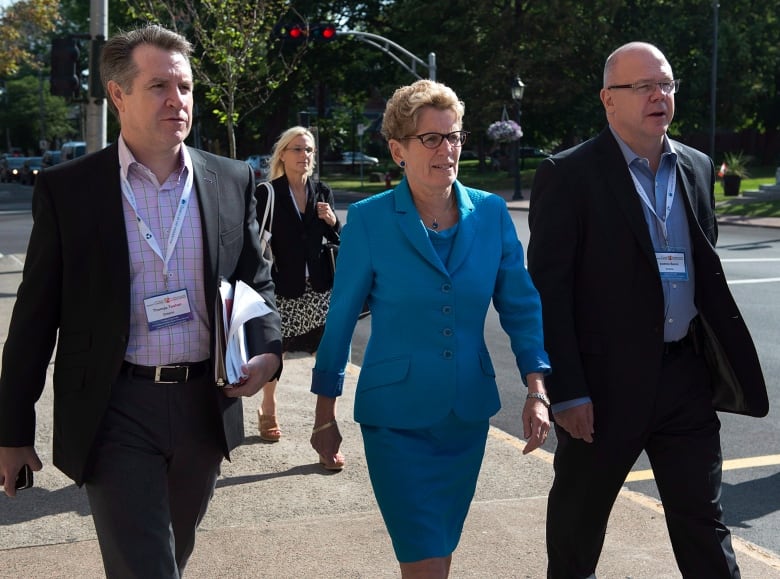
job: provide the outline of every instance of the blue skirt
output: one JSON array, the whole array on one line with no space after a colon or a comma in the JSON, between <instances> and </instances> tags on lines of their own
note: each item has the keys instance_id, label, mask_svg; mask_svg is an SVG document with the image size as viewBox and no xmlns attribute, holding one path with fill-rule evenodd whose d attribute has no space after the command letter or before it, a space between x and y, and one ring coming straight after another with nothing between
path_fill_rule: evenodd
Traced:
<instances>
[{"instance_id":1,"label":"blue skirt","mask_svg":"<svg viewBox=\"0 0 780 579\"><path fill-rule=\"evenodd\" d=\"M396 557L400 563L414 562L429 558L450 556L457 546L475 489L484 454L489 426L489 421L465 422L452 414L432 427L408 430L361 425L368 470L376 499L392 542Z\"/></svg>"}]
</instances>

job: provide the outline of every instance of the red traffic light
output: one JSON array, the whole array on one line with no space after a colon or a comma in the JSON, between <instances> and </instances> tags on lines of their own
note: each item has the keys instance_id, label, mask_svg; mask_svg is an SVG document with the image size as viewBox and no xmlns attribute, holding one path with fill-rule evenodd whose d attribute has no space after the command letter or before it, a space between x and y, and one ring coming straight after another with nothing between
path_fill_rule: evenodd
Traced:
<instances>
[{"instance_id":1,"label":"red traffic light","mask_svg":"<svg viewBox=\"0 0 780 579\"><path fill-rule=\"evenodd\" d=\"M326 41L334 40L336 36L336 27L332 24L325 24L318 26L317 31L320 38Z\"/></svg>"},{"instance_id":2,"label":"red traffic light","mask_svg":"<svg viewBox=\"0 0 780 579\"><path fill-rule=\"evenodd\" d=\"M296 43L324 41L331 41L335 39L337 35L337 30L334 24L330 23L317 23L312 25L300 24L291 24L293 25L280 24L275 28L274 35L278 39L290 41Z\"/></svg>"},{"instance_id":3,"label":"red traffic light","mask_svg":"<svg viewBox=\"0 0 780 579\"><path fill-rule=\"evenodd\" d=\"M287 37L294 40L302 40L306 34L303 28L299 25L295 25L286 30L286 35Z\"/></svg>"}]
</instances>

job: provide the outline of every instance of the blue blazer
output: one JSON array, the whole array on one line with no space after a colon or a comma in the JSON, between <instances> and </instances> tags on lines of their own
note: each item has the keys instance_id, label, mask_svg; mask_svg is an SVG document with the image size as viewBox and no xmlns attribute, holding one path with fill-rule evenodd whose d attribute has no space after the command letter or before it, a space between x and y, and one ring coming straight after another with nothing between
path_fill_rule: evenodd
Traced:
<instances>
[{"instance_id":1,"label":"blue blazer","mask_svg":"<svg viewBox=\"0 0 780 579\"><path fill-rule=\"evenodd\" d=\"M333 397L341 394L352 334L365 299L371 308L371 335L367 345L355 395L355 420L361 423L396 428L422 428L436 423L452 412L466 420L486 420L501 408L495 373L484 338L484 322L491 299L510 341L522 379L530 372L549 372L549 362L544 350L540 299L524 266L524 254L503 198L453 183L461 218L447 269L431 244L405 179L396 188L351 205L344 228L329 313L313 373L312 392Z\"/></svg>"}]
</instances>

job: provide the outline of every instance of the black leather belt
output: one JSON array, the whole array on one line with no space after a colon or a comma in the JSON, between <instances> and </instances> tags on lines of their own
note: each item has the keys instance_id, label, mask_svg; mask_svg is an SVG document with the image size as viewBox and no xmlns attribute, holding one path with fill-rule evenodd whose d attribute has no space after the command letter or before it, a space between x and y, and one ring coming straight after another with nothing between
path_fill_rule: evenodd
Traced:
<instances>
[{"instance_id":1,"label":"black leather belt","mask_svg":"<svg viewBox=\"0 0 780 579\"><path fill-rule=\"evenodd\" d=\"M664 355L668 355L676 353L681 351L693 345L693 340L690 334L689 334L679 340L672 342L665 342L663 351Z\"/></svg>"},{"instance_id":2,"label":"black leather belt","mask_svg":"<svg viewBox=\"0 0 780 579\"><path fill-rule=\"evenodd\" d=\"M684 337L677 341L671 342L665 342L663 351L664 355L668 355L677 353L687 348L695 347L696 343L696 336L698 320L698 316L690 322L688 333Z\"/></svg>"},{"instance_id":3,"label":"black leather belt","mask_svg":"<svg viewBox=\"0 0 780 579\"><path fill-rule=\"evenodd\" d=\"M122 365L121 372L130 376L153 381L156 383L183 383L195 379L200 378L208 372L210 365L208 360L195 363L185 363L172 365L154 366L142 366L133 364L125 361Z\"/></svg>"}]
</instances>

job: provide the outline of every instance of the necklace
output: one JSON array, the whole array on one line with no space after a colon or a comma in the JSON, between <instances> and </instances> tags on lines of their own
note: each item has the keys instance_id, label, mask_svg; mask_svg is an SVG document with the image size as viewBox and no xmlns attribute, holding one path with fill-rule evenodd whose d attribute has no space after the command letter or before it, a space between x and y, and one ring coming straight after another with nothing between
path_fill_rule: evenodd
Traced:
<instances>
[{"instance_id":1,"label":"necklace","mask_svg":"<svg viewBox=\"0 0 780 579\"><path fill-rule=\"evenodd\" d=\"M440 226L438 217L428 213L431 218L432 216L431 229L438 230L439 226ZM454 200L444 211L441 215L443 216L453 208L454 204Z\"/></svg>"}]
</instances>

